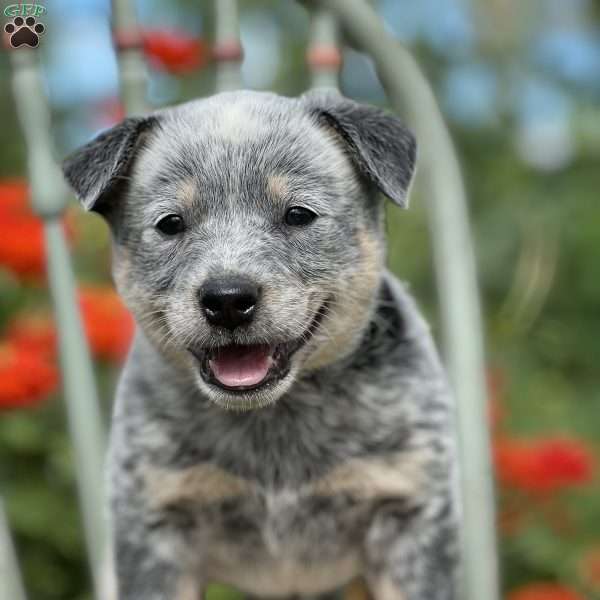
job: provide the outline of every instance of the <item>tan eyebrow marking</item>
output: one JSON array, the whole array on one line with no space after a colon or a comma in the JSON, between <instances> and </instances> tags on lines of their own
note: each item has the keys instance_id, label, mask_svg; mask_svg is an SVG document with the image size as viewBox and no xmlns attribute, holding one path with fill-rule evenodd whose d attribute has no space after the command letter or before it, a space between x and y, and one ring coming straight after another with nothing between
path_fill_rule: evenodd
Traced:
<instances>
[{"instance_id":1,"label":"tan eyebrow marking","mask_svg":"<svg viewBox=\"0 0 600 600\"><path fill-rule=\"evenodd\" d=\"M274 197L278 199L282 199L288 194L289 190L289 180L288 176L280 174L278 175L273 174L267 177L267 189Z\"/></svg>"},{"instance_id":2,"label":"tan eyebrow marking","mask_svg":"<svg viewBox=\"0 0 600 600\"><path fill-rule=\"evenodd\" d=\"M183 204L187 207L191 207L193 203L196 196L196 192L197 188L196 184L191 177L181 181L178 185L177 195L181 200Z\"/></svg>"}]
</instances>

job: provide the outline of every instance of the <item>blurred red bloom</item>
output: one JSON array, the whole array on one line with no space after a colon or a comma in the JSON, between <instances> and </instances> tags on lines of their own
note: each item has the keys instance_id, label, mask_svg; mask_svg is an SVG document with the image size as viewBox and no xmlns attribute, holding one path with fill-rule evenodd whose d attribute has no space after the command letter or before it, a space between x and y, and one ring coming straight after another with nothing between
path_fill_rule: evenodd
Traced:
<instances>
[{"instance_id":1,"label":"blurred red bloom","mask_svg":"<svg viewBox=\"0 0 600 600\"><path fill-rule=\"evenodd\" d=\"M44 356L48 358L54 358L56 354L57 344L57 332L53 321L49 316L42 314L35 314L31 315L23 315L19 316L10 323L8 327L6 336L9 342L15 347L19 349Z\"/></svg>"},{"instance_id":2,"label":"blurred red bloom","mask_svg":"<svg viewBox=\"0 0 600 600\"><path fill-rule=\"evenodd\" d=\"M532 583L521 587L508 594L507 600L584 600L582 596L570 589L559 584L549 583Z\"/></svg>"},{"instance_id":3,"label":"blurred red bloom","mask_svg":"<svg viewBox=\"0 0 600 600\"><path fill-rule=\"evenodd\" d=\"M10 342L0 343L0 409L15 409L36 406L49 394L55 391L59 379L57 369L43 354L19 347Z\"/></svg>"},{"instance_id":4,"label":"blurred red bloom","mask_svg":"<svg viewBox=\"0 0 600 600\"><path fill-rule=\"evenodd\" d=\"M18 179L0 181L0 225L2 232L0 239L0 265L6 267L17 275L27 278L37 278L45 273L45 253L42 221L33 214L28 204L28 187L26 181Z\"/></svg>"},{"instance_id":5,"label":"blurred red bloom","mask_svg":"<svg viewBox=\"0 0 600 600\"><path fill-rule=\"evenodd\" d=\"M563 488L587 483L592 479L594 467L592 454L581 441L567 438L549 438L537 440L522 440L503 437L494 441L494 458L498 477L502 482L525 491L543 493L552 492Z\"/></svg>"},{"instance_id":6,"label":"blurred red bloom","mask_svg":"<svg viewBox=\"0 0 600 600\"><path fill-rule=\"evenodd\" d=\"M111 361L120 362L125 356L129 348L134 328L133 319L114 290L107 287L97 288L83 288L79 294L79 301L84 326L92 353L99 358Z\"/></svg>"},{"instance_id":7,"label":"blurred red bloom","mask_svg":"<svg viewBox=\"0 0 600 600\"><path fill-rule=\"evenodd\" d=\"M0 214L4 214L14 210L20 210L27 201L28 193L28 183L23 179L13 178L0 180L0 198L3 200L0 203Z\"/></svg>"},{"instance_id":8,"label":"blurred red bloom","mask_svg":"<svg viewBox=\"0 0 600 600\"><path fill-rule=\"evenodd\" d=\"M2 231L0 238L0 267L4 267L11 271L18 276L28 279L37 280L45 274L46 257L43 226L42 220L35 215L29 205L29 190L27 182L21 179L6 179L0 181L0 227ZM66 234L70 241L74 236L73 219L70 214L63 221Z\"/></svg>"},{"instance_id":9,"label":"blurred red bloom","mask_svg":"<svg viewBox=\"0 0 600 600\"><path fill-rule=\"evenodd\" d=\"M143 46L144 52L153 67L174 74L182 74L194 71L204 66L207 61L207 51L206 44L201 40L180 31L169 31L156 30L143 32Z\"/></svg>"}]
</instances>

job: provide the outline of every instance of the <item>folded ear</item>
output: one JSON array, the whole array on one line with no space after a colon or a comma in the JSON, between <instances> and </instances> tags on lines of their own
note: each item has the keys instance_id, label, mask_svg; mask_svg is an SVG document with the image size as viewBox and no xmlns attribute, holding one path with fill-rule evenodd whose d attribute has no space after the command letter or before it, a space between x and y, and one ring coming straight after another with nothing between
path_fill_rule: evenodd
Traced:
<instances>
[{"instance_id":1,"label":"folded ear","mask_svg":"<svg viewBox=\"0 0 600 600\"><path fill-rule=\"evenodd\" d=\"M390 199L401 207L407 207L407 194L415 168L416 154L416 142L412 133L394 116L378 108L357 103L331 91L314 91L305 94L302 98L317 119L337 132L344 143L350 156L360 173Z\"/></svg>"},{"instance_id":2,"label":"folded ear","mask_svg":"<svg viewBox=\"0 0 600 600\"><path fill-rule=\"evenodd\" d=\"M101 134L66 158L62 166L65 178L86 210L92 210L102 213L106 210L108 200L116 195L121 183L125 181L131 167L134 156L139 149L147 132L157 123L156 117L131 117Z\"/></svg>"}]
</instances>

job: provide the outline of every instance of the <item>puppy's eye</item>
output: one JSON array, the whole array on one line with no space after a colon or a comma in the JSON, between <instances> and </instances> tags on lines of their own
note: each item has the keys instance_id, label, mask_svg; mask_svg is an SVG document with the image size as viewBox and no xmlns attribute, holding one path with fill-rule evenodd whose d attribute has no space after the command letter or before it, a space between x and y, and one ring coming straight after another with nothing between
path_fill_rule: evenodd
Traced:
<instances>
[{"instance_id":1,"label":"puppy's eye","mask_svg":"<svg viewBox=\"0 0 600 600\"><path fill-rule=\"evenodd\" d=\"M182 232L185 227L184 222L181 216L174 214L169 214L160 218L154 226L162 233L169 236L173 236L178 234Z\"/></svg>"},{"instance_id":2,"label":"puppy's eye","mask_svg":"<svg viewBox=\"0 0 600 600\"><path fill-rule=\"evenodd\" d=\"M310 210L304 207L290 207L285 214L285 223L290 226L294 226L299 227L306 226L313 222L317 218L317 214Z\"/></svg>"}]
</instances>

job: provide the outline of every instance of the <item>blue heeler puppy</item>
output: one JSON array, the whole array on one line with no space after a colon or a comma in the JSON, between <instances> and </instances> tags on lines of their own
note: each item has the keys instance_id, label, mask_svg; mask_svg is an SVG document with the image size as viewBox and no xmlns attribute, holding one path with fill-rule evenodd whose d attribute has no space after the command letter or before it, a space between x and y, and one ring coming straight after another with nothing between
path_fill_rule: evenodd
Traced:
<instances>
[{"instance_id":1,"label":"blue heeler puppy","mask_svg":"<svg viewBox=\"0 0 600 600\"><path fill-rule=\"evenodd\" d=\"M114 250L114 276L119 290L137 320L137 334L118 389L110 447L110 482L115 564L120 600L198 600L208 582L225 582L251 594L266 596L313 596L332 591L362 576L375 600L451 600L456 559L456 503L452 493L455 464L450 422L452 409L446 382L427 327L403 286L384 269L385 251L382 194L404 207L415 164L415 139L396 118L376 108L360 105L334 93L312 92L294 100L264 93L227 93L123 121L76 152L64 164L65 175L85 208L100 213L110 225Z\"/></svg>"}]
</instances>

